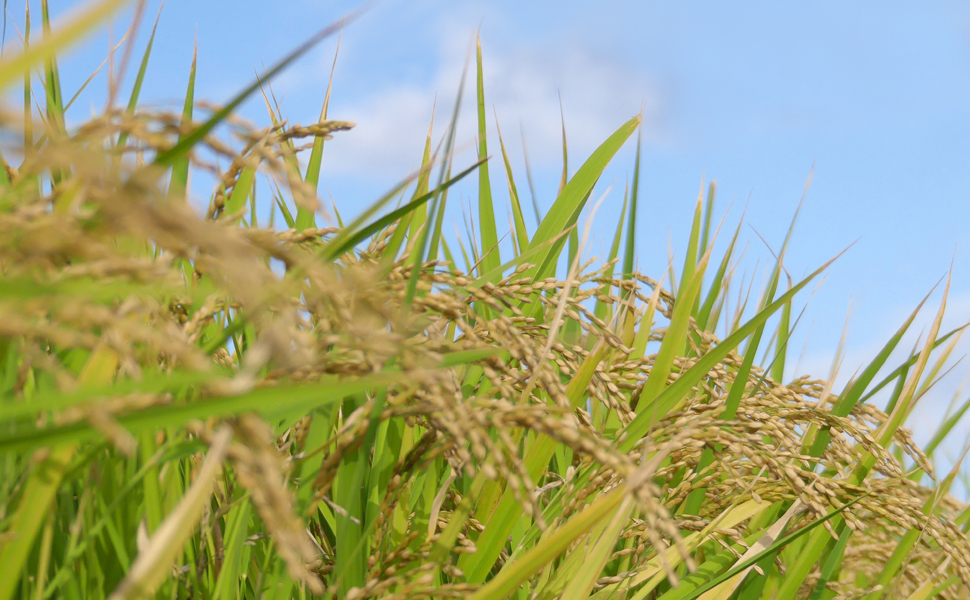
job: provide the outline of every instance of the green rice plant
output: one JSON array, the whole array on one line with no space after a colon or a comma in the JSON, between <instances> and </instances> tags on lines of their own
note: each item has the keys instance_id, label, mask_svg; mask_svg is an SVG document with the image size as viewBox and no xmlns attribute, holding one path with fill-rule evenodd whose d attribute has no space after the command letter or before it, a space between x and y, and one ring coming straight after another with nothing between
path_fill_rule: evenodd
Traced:
<instances>
[{"instance_id":1,"label":"green rice plant","mask_svg":"<svg viewBox=\"0 0 970 600\"><path fill-rule=\"evenodd\" d=\"M937 481L932 456L970 404L957 401L924 453L902 425L944 370L961 330L941 332L945 298L925 339L896 367L889 362L924 303L843 390L810 375L783 382L789 342L805 292L832 261L798 281L781 279L794 220L758 299L736 282L738 227L724 244L715 225L715 184L697 198L683 262L657 280L636 271L640 150L606 261L584 260L597 203L589 203L604 171L641 125L638 115L621 124L570 176L564 124L563 174L553 205L530 231L501 130L486 117L482 44L475 46L477 157L460 165L454 155L463 84L444 135L430 127L419 169L357 214L334 205L333 225L317 226L327 215L317 197L326 140L354 126L328 117L331 80L317 124L290 125L272 94L271 79L316 43L341 30L352 16L325 28L218 108L195 101L195 54L180 112L145 110L138 101L156 39L152 30L127 103L68 128L56 60L59 53L123 3L105 0L56 31L42 1L43 43L30 43L29 12L23 52L0 62L0 84L24 81L24 111L1 120L24 146L6 152L0 184L0 599L254 598L695 599L966 598L970 592L970 508L949 494L963 461ZM477 234L445 236L448 190L474 174L478 176ZM510 200L509 243L497 217L487 133L495 126ZM256 131L239 120L234 109L257 92L263 93L271 125ZM217 182L204 210L193 209L188 182L193 171ZM44 107L33 110L34 76L44 80ZM889 397L886 412L870 402L880 390Z\"/></svg>"}]
</instances>

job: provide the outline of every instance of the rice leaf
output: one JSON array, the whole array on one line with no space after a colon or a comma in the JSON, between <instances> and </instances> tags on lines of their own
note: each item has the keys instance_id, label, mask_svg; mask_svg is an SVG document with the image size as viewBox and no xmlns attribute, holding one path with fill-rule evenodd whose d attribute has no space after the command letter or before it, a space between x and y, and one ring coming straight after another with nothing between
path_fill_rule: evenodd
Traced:
<instances>
[{"instance_id":1,"label":"rice leaf","mask_svg":"<svg viewBox=\"0 0 970 600\"><path fill-rule=\"evenodd\" d=\"M516 249L518 254L525 252L529 244L529 238L523 215L518 192L514 179L513 174L504 143L496 114L495 117L497 130L510 197L514 227L517 244Z\"/></svg>"},{"instance_id":2,"label":"rice leaf","mask_svg":"<svg viewBox=\"0 0 970 600\"><path fill-rule=\"evenodd\" d=\"M637 116L624 124L596 149L565 186L532 237L529 247L534 248L546 242L575 224L596 182L609 162L641 122L641 117ZM558 242L540 256L539 266L532 271L536 280L546 276L554 267L562 248L562 242Z\"/></svg>"},{"instance_id":3,"label":"rice leaf","mask_svg":"<svg viewBox=\"0 0 970 600\"><path fill-rule=\"evenodd\" d=\"M325 141L323 134L315 137L305 175L304 180L316 194L319 194L319 180ZM326 121L333 83L333 79L342 36L342 32L338 38L324 101L318 122ZM312 212L302 207L298 207L297 224L297 229L301 231L308 228L316 227L315 216Z\"/></svg>"},{"instance_id":4,"label":"rice leaf","mask_svg":"<svg viewBox=\"0 0 970 600\"><path fill-rule=\"evenodd\" d=\"M481 238L482 259L479 269L483 272L491 271L501 264L501 260L496 227L487 160L487 133L485 117L485 108L481 41L479 35L476 40L477 90L478 137L478 160L481 165L479 171L479 223Z\"/></svg>"},{"instance_id":5,"label":"rice leaf","mask_svg":"<svg viewBox=\"0 0 970 600\"><path fill-rule=\"evenodd\" d=\"M158 23L160 19L162 6L161 5L153 25L149 40L143 55L129 99L125 112L129 115L133 115L137 107L141 89L147 69L151 52L156 34ZM121 132L117 146L123 148L127 140L127 132Z\"/></svg>"},{"instance_id":6,"label":"rice leaf","mask_svg":"<svg viewBox=\"0 0 970 600\"><path fill-rule=\"evenodd\" d=\"M180 126L179 142L183 141L192 122L194 102L194 94L198 49L197 39L193 49L193 56L183 108ZM174 160L171 169L169 193L172 198L183 198L187 190L189 170L189 156L185 154Z\"/></svg>"}]
</instances>

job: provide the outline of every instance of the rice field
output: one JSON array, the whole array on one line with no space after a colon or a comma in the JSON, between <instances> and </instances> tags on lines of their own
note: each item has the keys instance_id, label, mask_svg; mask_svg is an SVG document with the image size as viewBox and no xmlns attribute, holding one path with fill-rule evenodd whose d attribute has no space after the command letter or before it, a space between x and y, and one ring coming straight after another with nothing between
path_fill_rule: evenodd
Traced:
<instances>
[{"instance_id":1,"label":"rice field","mask_svg":"<svg viewBox=\"0 0 970 600\"><path fill-rule=\"evenodd\" d=\"M759 293L737 283L739 229L722 230L714 185L697 199L686 255L665 273L636 273L639 149L617 223L610 225L609 256L586 261L598 202L593 187L622 146L639 143L640 116L632 115L570 174L565 168L555 201L544 215L518 194L531 174L512 168L504 143L489 148L481 46L467 71L477 101L478 159L464 164L455 158L458 115L429 129L420 168L361 210L323 205L318 196L324 148L333 137L354 135L352 122L328 119L328 92L317 124L290 124L272 94L271 79L317 43L352 25L353 15L322 30L220 106L195 98L195 62L186 66L185 104L173 112L143 107L138 97L155 39L146 44L130 96L78 125L66 125L71 101L60 85L57 57L126 3L102 0L53 30L45 1L24 23L22 50L0 60L0 85L23 88L24 105L2 114L4 146L0 196L0 600L386 598L705 600L970 598L970 507L950 493L962 466L938 473L932 456L970 405L953 406L929 444L919 448L904 425L914 408L946 369L962 329L941 330L946 303L919 306L842 390L817 374L784 381L788 344L802 302L832 262L797 281L783 269L789 234ZM474 224L462 238L444 235L450 187L477 181ZM900 341L920 312L934 316L919 345L895 363ZM260 130L237 118L236 107L251 97L264 98L268 117ZM218 183L200 211L190 193L190 172ZM508 189L510 206L496 206L493 185ZM871 402L877 393L889 398L884 411ZM524 216L534 210L540 225L530 229Z\"/></svg>"}]
</instances>

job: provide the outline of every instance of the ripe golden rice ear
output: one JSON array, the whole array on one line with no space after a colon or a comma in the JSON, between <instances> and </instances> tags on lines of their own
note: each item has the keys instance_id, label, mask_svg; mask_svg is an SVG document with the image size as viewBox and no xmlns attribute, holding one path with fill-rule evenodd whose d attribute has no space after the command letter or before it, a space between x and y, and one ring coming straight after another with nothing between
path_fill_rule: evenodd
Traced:
<instances>
[{"instance_id":1,"label":"ripe golden rice ear","mask_svg":"<svg viewBox=\"0 0 970 600\"><path fill-rule=\"evenodd\" d=\"M287 474L285 460L278 448L271 428L262 420L252 415L241 415L234 426L239 444L231 449L230 456L234 474L239 484L246 489L279 553L287 565L291 577L303 583L315 594L323 594L324 588L319 577L308 569L308 565L315 563L321 558L307 533L303 520L296 515L292 492L286 485Z\"/></svg>"}]
</instances>

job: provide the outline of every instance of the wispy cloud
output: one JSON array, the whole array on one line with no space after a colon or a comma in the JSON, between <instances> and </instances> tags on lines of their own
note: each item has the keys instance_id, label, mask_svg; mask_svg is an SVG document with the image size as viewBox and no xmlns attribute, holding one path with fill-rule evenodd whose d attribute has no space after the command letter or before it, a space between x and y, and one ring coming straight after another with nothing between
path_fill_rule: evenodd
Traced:
<instances>
[{"instance_id":1,"label":"wispy cloud","mask_svg":"<svg viewBox=\"0 0 970 600\"><path fill-rule=\"evenodd\" d=\"M490 144L498 152L493 116L497 114L511 159L521 160L520 122L525 136L533 164L539 168L560 164L561 148L560 95L564 111L570 153L579 158L587 155L623 122L643 110L647 140L658 142L666 135L661 126L662 93L635 69L580 44L550 44L539 46L489 39L487 25L483 30L484 77ZM458 146L471 147L476 135L474 37L477 20L454 16L442 19L430 34L439 42L434 55L427 58L434 63L434 74L425 85L392 83L355 98L336 93L330 115L355 121L358 127L332 144L323 168L332 174L383 176L396 178L417 165L435 104L435 143L441 138L450 119L463 68L469 67L458 126Z\"/></svg>"}]
</instances>

